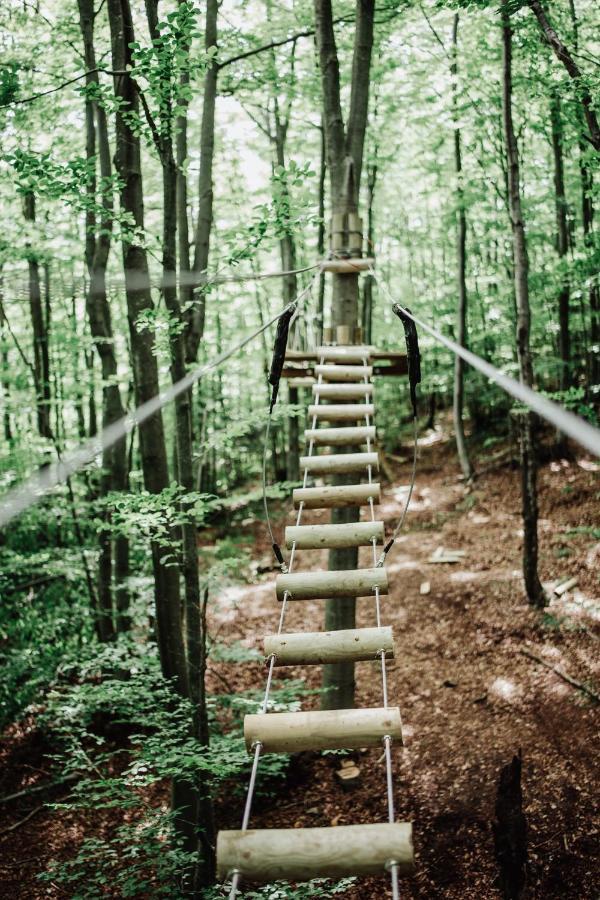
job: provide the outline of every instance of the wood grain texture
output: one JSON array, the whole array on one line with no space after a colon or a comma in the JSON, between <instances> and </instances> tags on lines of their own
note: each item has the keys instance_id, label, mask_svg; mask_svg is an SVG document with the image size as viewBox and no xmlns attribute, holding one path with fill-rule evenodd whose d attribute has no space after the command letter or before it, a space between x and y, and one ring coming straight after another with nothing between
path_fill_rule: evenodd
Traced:
<instances>
[{"instance_id":1,"label":"wood grain texture","mask_svg":"<svg viewBox=\"0 0 600 900\"><path fill-rule=\"evenodd\" d=\"M362 445L367 443L367 441L375 441L376 435L376 430L375 426L363 426L361 427L344 426L333 428L307 429L304 433L307 443L312 440L316 446L337 446Z\"/></svg>"},{"instance_id":2,"label":"wood grain texture","mask_svg":"<svg viewBox=\"0 0 600 900\"><path fill-rule=\"evenodd\" d=\"M278 600L282 600L286 591L290 600L323 599L342 597L353 597L373 595L377 586L382 594L388 594L388 588L387 573L384 567L350 570L306 572L282 575L278 576L276 580L276 591Z\"/></svg>"},{"instance_id":3,"label":"wood grain texture","mask_svg":"<svg viewBox=\"0 0 600 900\"><path fill-rule=\"evenodd\" d=\"M338 631L286 633L266 636L263 643L265 657L275 654L275 666L294 665L311 665L349 661L380 660L379 651L384 650L387 658L393 658L395 654L392 627L374 628L345 629Z\"/></svg>"},{"instance_id":4,"label":"wood grain texture","mask_svg":"<svg viewBox=\"0 0 600 900\"><path fill-rule=\"evenodd\" d=\"M385 875L385 867L391 861L397 862L401 875L410 875L414 869L414 858L412 840L412 825L408 823L375 824L340 826L333 828L274 829L219 832L217 844L217 861L218 877L223 880L235 868L240 870L243 879L256 882L268 882L283 879L290 881L304 881L319 877L341 878L346 876Z\"/></svg>"},{"instance_id":5,"label":"wood grain texture","mask_svg":"<svg viewBox=\"0 0 600 900\"><path fill-rule=\"evenodd\" d=\"M289 550L295 542L297 549L328 549L336 547L351 547L372 545L374 537L377 543L382 543L384 538L384 524L381 520L374 522L359 522L343 524L334 524L295 526L290 526L285 529L285 543Z\"/></svg>"},{"instance_id":6,"label":"wood grain texture","mask_svg":"<svg viewBox=\"0 0 600 900\"><path fill-rule=\"evenodd\" d=\"M312 405L308 407L308 415L309 419L316 418L323 421L357 421L365 418L366 416L373 417L374 413L374 405L369 403L354 404L349 403L345 404L340 404Z\"/></svg>"},{"instance_id":7,"label":"wood grain texture","mask_svg":"<svg viewBox=\"0 0 600 900\"><path fill-rule=\"evenodd\" d=\"M327 382L356 382L361 381L364 377L371 378L373 374L373 370L372 366L356 365L330 364L319 364L314 367L314 372L315 376L322 376L323 380Z\"/></svg>"},{"instance_id":8,"label":"wood grain texture","mask_svg":"<svg viewBox=\"0 0 600 900\"><path fill-rule=\"evenodd\" d=\"M381 745L384 736L389 735L397 743L402 744L402 727L399 707L359 709L344 709L257 714L244 716L244 735L247 751L251 753L255 744L260 741L263 753L286 753L338 749L358 749L362 747Z\"/></svg>"},{"instance_id":9,"label":"wood grain texture","mask_svg":"<svg viewBox=\"0 0 600 900\"><path fill-rule=\"evenodd\" d=\"M293 489L293 502L296 509L302 501L305 509L316 509L338 507L367 505L371 496L376 504L380 502L380 484L376 482L369 484L345 485Z\"/></svg>"},{"instance_id":10,"label":"wood grain texture","mask_svg":"<svg viewBox=\"0 0 600 900\"><path fill-rule=\"evenodd\" d=\"M313 384L312 389L313 395L317 396L321 399L330 400L359 400L367 397L371 397L373 393L373 385L369 383L357 383L343 382L341 383Z\"/></svg>"},{"instance_id":11,"label":"wood grain texture","mask_svg":"<svg viewBox=\"0 0 600 900\"><path fill-rule=\"evenodd\" d=\"M377 452L366 453L347 453L318 456L301 456L299 464L301 471L306 470L312 474L331 474L355 472L363 471L366 475L368 465L377 470L379 461Z\"/></svg>"}]
</instances>

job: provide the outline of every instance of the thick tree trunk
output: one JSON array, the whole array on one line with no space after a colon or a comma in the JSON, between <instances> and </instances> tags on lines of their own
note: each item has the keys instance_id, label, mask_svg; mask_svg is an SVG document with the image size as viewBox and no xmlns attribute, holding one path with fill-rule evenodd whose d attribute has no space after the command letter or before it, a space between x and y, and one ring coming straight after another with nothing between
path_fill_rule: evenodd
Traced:
<instances>
[{"instance_id":1,"label":"thick tree trunk","mask_svg":"<svg viewBox=\"0 0 600 900\"><path fill-rule=\"evenodd\" d=\"M49 346L47 322L45 320L42 302L39 263L37 255L27 243L27 257L29 277L29 304L33 336L34 379L35 383L37 425L40 436L46 438L52 438L51 416L51 400ZM26 191L23 200L23 209L25 221L34 224L36 220L36 205L35 196L32 191Z\"/></svg>"},{"instance_id":2,"label":"thick tree trunk","mask_svg":"<svg viewBox=\"0 0 600 900\"><path fill-rule=\"evenodd\" d=\"M457 83L458 65L458 38L459 14L456 13L453 20L451 73L452 79L452 103L454 127L454 156L456 179L457 226L456 239L457 273L458 302L457 313L457 342L460 346L467 347L467 319L468 299L466 283L466 241L467 227L463 181L462 154L462 136L458 121L458 87ZM454 373L453 416L458 458L464 478L468 481L472 479L473 472L466 445L463 416L464 412L464 360L456 355Z\"/></svg>"},{"instance_id":3,"label":"thick tree trunk","mask_svg":"<svg viewBox=\"0 0 600 900\"><path fill-rule=\"evenodd\" d=\"M517 347L521 382L529 386L533 385L533 372L530 348L530 323L531 319L529 301L527 244L521 205L520 166L518 147L514 129L512 110L512 32L506 3L502 9L503 55L503 116L507 161L509 212L513 237L513 255L515 290L518 311L517 332ZM530 604L539 607L545 606L545 596L538 574L538 559L537 458L531 414L526 413L521 418L522 511L524 532L523 545L523 571L526 591Z\"/></svg>"},{"instance_id":4,"label":"thick tree trunk","mask_svg":"<svg viewBox=\"0 0 600 900\"><path fill-rule=\"evenodd\" d=\"M135 241L135 237L126 235L123 240L123 260L136 402L139 406L159 393L157 361L153 351L154 339L152 334L138 327L139 316L153 310L146 249ZM139 116L139 98L134 80L127 74L114 76L115 95L119 103L115 118L116 152L116 169L121 181L120 192L121 211L129 216L136 229L144 230L144 214L140 139L129 118ZM180 608L179 573L175 567L163 564L164 548L152 541L152 555L155 589L157 638L163 674L168 678L174 678L178 691L187 696L187 678ZM145 488L151 493L159 493L169 485L169 477L162 414L156 413L139 430L139 441ZM122 72L131 67L131 44L135 40L129 0L107 0L111 35L113 70Z\"/></svg>"},{"instance_id":5,"label":"thick tree trunk","mask_svg":"<svg viewBox=\"0 0 600 900\"><path fill-rule=\"evenodd\" d=\"M563 130L559 95L553 91L550 110L551 116L552 140L554 167L554 177L557 231L556 249L561 262L565 262L569 248L569 241L567 217L567 204L565 191L563 151ZM570 297L570 288L567 273L561 273L561 285L558 296L559 350L561 365L559 384L561 390L566 390L571 384L570 366L571 366L569 309Z\"/></svg>"},{"instance_id":6,"label":"thick tree trunk","mask_svg":"<svg viewBox=\"0 0 600 900\"><path fill-rule=\"evenodd\" d=\"M329 172L332 213L342 215L346 222L349 214L357 214L368 109L369 87L374 18L374 0L357 0L350 106L346 128L341 106L339 65L334 31L331 0L314 0L316 25L316 41L320 68L327 167ZM352 342L358 322L359 291L357 275L333 275L333 291L331 321L333 327L343 326L348 328ZM323 708L351 708L354 704L354 663L342 663L324 666L323 684L325 691L322 702ZM349 629L355 627L355 597L326 601L325 626L327 630ZM355 569L358 564L357 548L332 549L329 554L329 570ZM331 523L351 522L359 519L359 508L332 510Z\"/></svg>"}]
</instances>

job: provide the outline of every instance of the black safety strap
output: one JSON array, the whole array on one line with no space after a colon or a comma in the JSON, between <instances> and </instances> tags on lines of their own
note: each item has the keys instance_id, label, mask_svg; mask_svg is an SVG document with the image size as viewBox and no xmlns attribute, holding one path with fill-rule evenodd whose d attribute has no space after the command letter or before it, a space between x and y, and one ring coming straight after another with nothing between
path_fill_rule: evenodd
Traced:
<instances>
[{"instance_id":1,"label":"black safety strap","mask_svg":"<svg viewBox=\"0 0 600 900\"><path fill-rule=\"evenodd\" d=\"M414 322L405 312L412 313L408 306L404 309L394 303L392 307L393 311L402 322L404 329L407 351L409 383L411 400L414 418L417 418L417 402L416 387L421 381L421 376L420 353L416 326Z\"/></svg>"},{"instance_id":2,"label":"black safety strap","mask_svg":"<svg viewBox=\"0 0 600 900\"><path fill-rule=\"evenodd\" d=\"M295 313L298 305L294 302L288 308L278 320L271 364L268 380L273 389L271 399L269 413L271 413L277 400L281 375L285 359L290 322Z\"/></svg>"}]
</instances>

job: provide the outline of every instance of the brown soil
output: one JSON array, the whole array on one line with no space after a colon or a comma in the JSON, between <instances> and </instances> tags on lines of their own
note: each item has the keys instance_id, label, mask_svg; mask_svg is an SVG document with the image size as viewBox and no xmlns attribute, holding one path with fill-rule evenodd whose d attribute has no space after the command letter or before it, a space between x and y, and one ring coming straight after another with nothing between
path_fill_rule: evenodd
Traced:
<instances>
[{"instance_id":1,"label":"brown soil","mask_svg":"<svg viewBox=\"0 0 600 900\"><path fill-rule=\"evenodd\" d=\"M394 626L397 658L389 666L390 703L401 706L406 747L393 749L397 819L414 822L416 876L401 881L401 897L406 898L499 898L492 826L499 771L522 749L524 806L528 827L528 897L546 900L597 898L600 893L597 803L598 709L590 698L554 673L521 653L526 648L597 692L600 686L598 643L598 564L600 545L590 532L567 535L568 529L598 527L599 474L586 460L552 463L540 472L541 574L545 583L577 576L578 584L541 615L526 605L520 572L519 474L510 467L491 469L468 492L457 478L453 449L444 437L422 448L416 491L406 530L388 558L390 593L383 603L383 622ZM255 801L253 827L296 827L386 821L385 771L380 749L356 754L361 773L360 787L344 793L335 783L336 757L308 753L293 757L287 778L276 795ZM69 858L83 837L103 832L110 814L84 815L47 810L35 794L4 806L0 827L0 880L4 895L16 898L67 897L65 891L35 884L35 875L49 858ZM273 590L274 574L268 574L244 591L223 592L210 625L223 638L259 648L261 635L276 629L279 612ZM31 722L15 726L5 738L1 795L50 778L50 763ZM209 677L215 692L264 684L262 665L218 665ZM380 673L370 662L357 665L357 706L381 706ZM290 603L285 630L317 629L322 616L322 603ZM409 467L392 462L396 486L386 485L382 509L389 525L397 518L404 495L397 487L407 481ZM350 900L392 897L385 879L360 879L343 896ZM238 828L242 807L227 801L217 805L221 827ZM457 564L431 564L427 559L438 546L466 551ZM325 568L324 554L304 552L297 557L297 568ZM298 669L279 672L276 678L297 677L318 688L319 672ZM363 598L358 604L360 626L374 625L373 602ZM252 526L261 556L269 552L262 528ZM424 581L430 581L430 594L419 593ZM57 786L52 800L68 792ZM309 698L304 706L318 705L318 698Z\"/></svg>"}]
</instances>

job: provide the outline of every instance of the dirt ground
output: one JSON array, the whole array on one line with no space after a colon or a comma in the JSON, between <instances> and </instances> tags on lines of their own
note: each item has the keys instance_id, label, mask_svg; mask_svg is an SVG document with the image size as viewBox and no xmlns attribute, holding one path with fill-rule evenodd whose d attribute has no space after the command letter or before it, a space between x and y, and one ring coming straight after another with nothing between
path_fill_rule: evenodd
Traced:
<instances>
[{"instance_id":1,"label":"dirt ground","mask_svg":"<svg viewBox=\"0 0 600 900\"><path fill-rule=\"evenodd\" d=\"M540 615L525 604L520 568L519 472L513 467L478 460L490 469L468 490L458 479L453 448L442 431L423 440L416 487L405 531L388 558L390 592L383 602L383 623L393 625L397 657L388 665L390 703L401 708L405 747L393 746L396 819L413 823L417 872L401 882L401 898L499 898L492 826L499 772L520 749L523 761L522 783L528 830L528 878L526 897L548 900L600 897L599 833L597 784L598 708L590 697L523 652L527 650L597 693L600 689L598 641L600 612L598 519L600 474L586 457L550 463L540 473L540 574L549 587L577 576L577 584ZM360 786L344 793L335 781L336 756L296 755L277 796L255 801L252 827L330 826L386 821L385 769L380 748L354 754L361 771ZM109 826L103 817L51 812L30 797L26 803L3 806L0 822L0 880L4 895L16 898L67 897L65 891L36 885L34 878L47 858L72 854L79 840ZM279 613L271 572L251 586L223 592L209 626L224 639L259 648L262 635L276 631ZM31 782L31 770L45 771L44 747L36 747L36 732L25 723L6 735L3 754L11 773L11 790ZM388 457L381 512L390 528L405 500L409 465ZM223 680L240 689L265 683L261 664L219 664L208 677L214 691L223 691ZM362 663L356 666L357 706L381 706L381 678L376 664ZM285 630L318 630L322 625L323 604L316 602L288 603ZM392 897L387 879L360 879L342 896L350 900ZM239 828L242 809L229 800L218 803L219 825L225 828ZM276 678L300 678L318 688L321 675L316 669L277 670ZM326 568L325 554L304 551L297 556L297 570ZM429 558L439 547L465 551L458 563L430 563ZM373 600L358 600L359 626L375 625ZM261 527L247 526L259 542L258 557L269 550ZM313 514L305 523L327 519ZM316 697L304 706L319 705Z\"/></svg>"}]
</instances>

